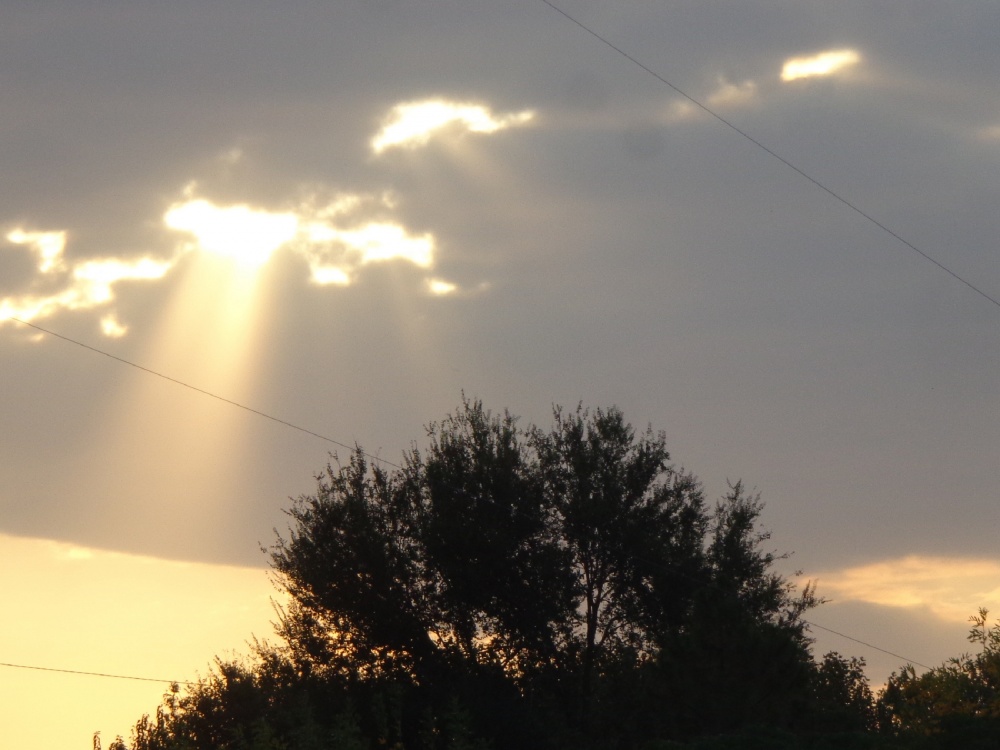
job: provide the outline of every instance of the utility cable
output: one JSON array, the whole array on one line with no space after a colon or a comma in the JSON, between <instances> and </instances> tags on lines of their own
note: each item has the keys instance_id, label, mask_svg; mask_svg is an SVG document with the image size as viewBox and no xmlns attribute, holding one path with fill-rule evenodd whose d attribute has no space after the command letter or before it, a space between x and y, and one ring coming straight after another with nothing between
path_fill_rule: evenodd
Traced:
<instances>
[{"instance_id":1,"label":"utility cable","mask_svg":"<svg viewBox=\"0 0 1000 750\"><path fill-rule=\"evenodd\" d=\"M8 316L8 320L14 321L48 335L62 340L178 385L290 428L351 451L355 451L374 461L402 470L403 466L367 452L358 447L350 445L238 402L123 358L78 340L16 317Z\"/></svg>"},{"instance_id":2,"label":"utility cable","mask_svg":"<svg viewBox=\"0 0 1000 750\"><path fill-rule=\"evenodd\" d=\"M889 655L902 660L907 663L921 667L928 670L933 670L934 668L901 655L866 642L843 633L804 619L800 621L810 626L828 632L885 654Z\"/></svg>"},{"instance_id":3,"label":"utility cable","mask_svg":"<svg viewBox=\"0 0 1000 750\"><path fill-rule=\"evenodd\" d=\"M87 671L19 664L12 663L0 662L0 667L6 667L57 673L61 673L85 676L153 682L174 684L190 686L194 686L200 683L181 680L160 679L156 678L113 674Z\"/></svg>"},{"instance_id":4,"label":"utility cable","mask_svg":"<svg viewBox=\"0 0 1000 750\"><path fill-rule=\"evenodd\" d=\"M845 206L861 216L914 252L918 254L999 308L1000 300L981 289L906 239L883 223L818 180L713 110L708 106L683 90L627 52L562 9L549 0L539 0L543 3L607 46L709 115L732 130L824 191Z\"/></svg>"}]
</instances>

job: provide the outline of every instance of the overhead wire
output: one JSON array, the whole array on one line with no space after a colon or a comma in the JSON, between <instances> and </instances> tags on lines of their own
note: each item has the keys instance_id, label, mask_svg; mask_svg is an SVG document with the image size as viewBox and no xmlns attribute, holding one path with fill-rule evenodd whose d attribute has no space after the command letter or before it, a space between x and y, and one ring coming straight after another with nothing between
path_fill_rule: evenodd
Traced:
<instances>
[{"instance_id":1,"label":"overhead wire","mask_svg":"<svg viewBox=\"0 0 1000 750\"><path fill-rule=\"evenodd\" d=\"M348 450L357 452L371 460L399 469L404 468L398 464L363 450L359 445L352 446L340 441L231 399L225 397L111 353L68 336L56 332L34 323L9 315L7 319L29 327L47 335L54 337L154 376L243 410L276 423Z\"/></svg>"},{"instance_id":2,"label":"overhead wire","mask_svg":"<svg viewBox=\"0 0 1000 750\"><path fill-rule=\"evenodd\" d=\"M0 667L4 667L55 673L62 673L75 675L117 679L175 684L193 686L199 683L182 680L157 678L107 673L40 666L14 663L0 662Z\"/></svg>"},{"instance_id":3,"label":"overhead wire","mask_svg":"<svg viewBox=\"0 0 1000 750\"><path fill-rule=\"evenodd\" d=\"M933 670L934 668L930 666L877 646L841 632L825 627L814 622L803 618L802 621L808 625L838 636L862 645L885 654L901 659L908 664L919 666L928 670Z\"/></svg>"},{"instance_id":4,"label":"overhead wire","mask_svg":"<svg viewBox=\"0 0 1000 750\"><path fill-rule=\"evenodd\" d=\"M582 22L550 0L539 0L543 3L601 42L709 115L765 152L892 237L909 249L922 257L1000 309L1000 299L991 295L951 269L938 260L850 201L729 120L716 112L707 105L676 85L631 54Z\"/></svg>"}]
</instances>

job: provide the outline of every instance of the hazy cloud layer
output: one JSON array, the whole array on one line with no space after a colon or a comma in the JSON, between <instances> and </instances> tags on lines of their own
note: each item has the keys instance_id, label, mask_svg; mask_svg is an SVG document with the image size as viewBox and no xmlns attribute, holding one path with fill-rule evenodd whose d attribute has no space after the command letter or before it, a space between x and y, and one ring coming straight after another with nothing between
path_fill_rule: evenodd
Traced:
<instances>
[{"instance_id":1,"label":"hazy cloud layer","mask_svg":"<svg viewBox=\"0 0 1000 750\"><path fill-rule=\"evenodd\" d=\"M673 459L701 476L712 499L737 477L762 491L773 542L837 601L815 620L921 652L949 627L962 642L964 610L991 595L996 526L1000 336L998 309L691 102L540 3L395 2L99 3L7 4L0 12L0 309L192 385L394 461L467 394L547 426L553 404L619 405L634 423L666 430ZM758 0L609 4L567 0L563 7L676 87L992 295L1000 294L996 239L1000 234L1000 118L995 71L1000 70L1000 6L991 0L943 4ZM0 532L140 555L257 566L290 497L310 490L331 449L344 449L12 322L0 320L2 458L0 462Z\"/></svg>"},{"instance_id":2,"label":"hazy cloud layer","mask_svg":"<svg viewBox=\"0 0 1000 750\"><path fill-rule=\"evenodd\" d=\"M244 271L258 271L279 249L298 254L308 261L311 281L318 285L346 286L354 282L364 266L401 259L429 272L434 268L435 239L432 233L413 234L390 217L397 200L390 189L380 196L340 193L321 205L313 194L290 208L275 209L242 203L220 204L198 195L198 182L191 182L184 190L184 197L168 206L162 216L162 229L188 237L174 245L171 256L163 260L130 254L125 256L67 261L67 229L32 230L18 227L7 232L8 253L22 248L35 264L24 283L26 290L0 297L0 323L46 319L62 312L101 311L100 329L108 338L118 338L128 333L114 309L116 284L125 281L162 279L187 252L201 252L225 257ZM394 147L416 148L455 125L476 134L490 134L531 121L534 112L493 115L486 105L436 100L400 103L391 109L379 131L371 139L371 149L377 154ZM422 286L431 295L444 296L460 291L458 283L427 275ZM221 153L219 161L230 167L247 160L242 150L236 146Z\"/></svg>"},{"instance_id":3,"label":"hazy cloud layer","mask_svg":"<svg viewBox=\"0 0 1000 750\"><path fill-rule=\"evenodd\" d=\"M796 550L797 567L838 571L873 560L990 555L995 527L999 327L994 307L699 108L541 4L352 2L278 8L261 3L21 6L0 10L0 133L0 309L352 445L355 440L393 461L466 393L546 425L552 403L619 404L633 421L667 430L674 458L704 477L711 497L737 476L763 491L776 546ZM680 89L995 296L1000 287L994 240L1000 233L1000 124L994 71L1000 68L1000 7L990 2L913 7L869 3L773 2L603 5L570 0L564 8ZM0 325L5 378L0 417L8 427L0 467L0 517L4 531L149 554L260 565L257 541L268 538L289 495L305 492L331 446L7 322Z\"/></svg>"}]
</instances>

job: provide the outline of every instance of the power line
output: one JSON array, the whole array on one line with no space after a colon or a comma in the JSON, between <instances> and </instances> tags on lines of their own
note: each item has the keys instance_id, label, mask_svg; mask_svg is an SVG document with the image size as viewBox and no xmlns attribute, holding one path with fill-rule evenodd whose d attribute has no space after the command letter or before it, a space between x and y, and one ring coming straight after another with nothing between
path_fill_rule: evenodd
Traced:
<instances>
[{"instance_id":1,"label":"power line","mask_svg":"<svg viewBox=\"0 0 1000 750\"><path fill-rule=\"evenodd\" d=\"M165 679L105 673L30 665L0 662L0 667L6 667L54 673L61 673L85 676L141 681L176 684L189 686L193 686L200 683L181 680L171 679Z\"/></svg>"},{"instance_id":2,"label":"power line","mask_svg":"<svg viewBox=\"0 0 1000 750\"><path fill-rule=\"evenodd\" d=\"M403 469L400 465L362 450L359 446L352 446L332 438L238 402L123 358L78 340L16 317L8 316L8 319L29 327L48 335L62 340L178 385L290 428L351 451L355 451L370 459L397 469Z\"/></svg>"},{"instance_id":3,"label":"power line","mask_svg":"<svg viewBox=\"0 0 1000 750\"><path fill-rule=\"evenodd\" d=\"M961 276L878 220L764 144L658 73L627 52L562 9L549 0L539 0L611 49L729 128L821 189L841 203L873 224L914 252L933 264L999 308L1000 301Z\"/></svg>"},{"instance_id":4,"label":"power line","mask_svg":"<svg viewBox=\"0 0 1000 750\"><path fill-rule=\"evenodd\" d=\"M900 659L909 664L915 665L932 671L934 668L914 660L872 644L843 633L804 619L801 621L811 627L817 628L883 653L894 657Z\"/></svg>"}]
</instances>

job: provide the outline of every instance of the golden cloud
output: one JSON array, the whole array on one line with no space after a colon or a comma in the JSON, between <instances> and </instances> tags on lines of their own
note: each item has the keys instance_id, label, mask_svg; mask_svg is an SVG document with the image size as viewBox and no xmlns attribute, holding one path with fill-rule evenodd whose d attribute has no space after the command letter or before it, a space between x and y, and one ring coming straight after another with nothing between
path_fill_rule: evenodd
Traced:
<instances>
[{"instance_id":1,"label":"golden cloud","mask_svg":"<svg viewBox=\"0 0 1000 750\"><path fill-rule=\"evenodd\" d=\"M819 593L839 602L858 601L892 607L916 607L925 608L944 620L963 622L981 606L1000 611L1000 560L919 556L914 555L825 573L817 576Z\"/></svg>"},{"instance_id":2,"label":"golden cloud","mask_svg":"<svg viewBox=\"0 0 1000 750\"><path fill-rule=\"evenodd\" d=\"M519 112L496 115L487 107L479 104L455 102L442 99L400 103L391 109L379 131L371 140L371 148L377 155L392 147L412 148L425 145L434 134L450 126L456 125L470 132L488 134L512 127L524 125L534 118L535 113L529 110Z\"/></svg>"},{"instance_id":3,"label":"golden cloud","mask_svg":"<svg viewBox=\"0 0 1000 750\"><path fill-rule=\"evenodd\" d=\"M804 78L832 75L858 63L861 59L860 53L852 49L841 49L821 52L811 56L790 58L783 65L781 73L781 80L787 82Z\"/></svg>"},{"instance_id":4,"label":"golden cloud","mask_svg":"<svg viewBox=\"0 0 1000 750\"><path fill-rule=\"evenodd\" d=\"M107 305L114 299L113 286L119 282L129 280L150 280L162 278L173 265L173 260L164 261L146 257L126 260L115 258L90 259L68 264L64 255L67 239L66 231L29 232L19 228L7 233L7 240L16 245L24 245L36 258L36 286L44 281L46 286L55 291L36 292L0 297L0 324L6 319L13 318L29 321L47 317L64 310L87 310ZM120 335L120 327L104 327L106 335Z\"/></svg>"}]
</instances>

